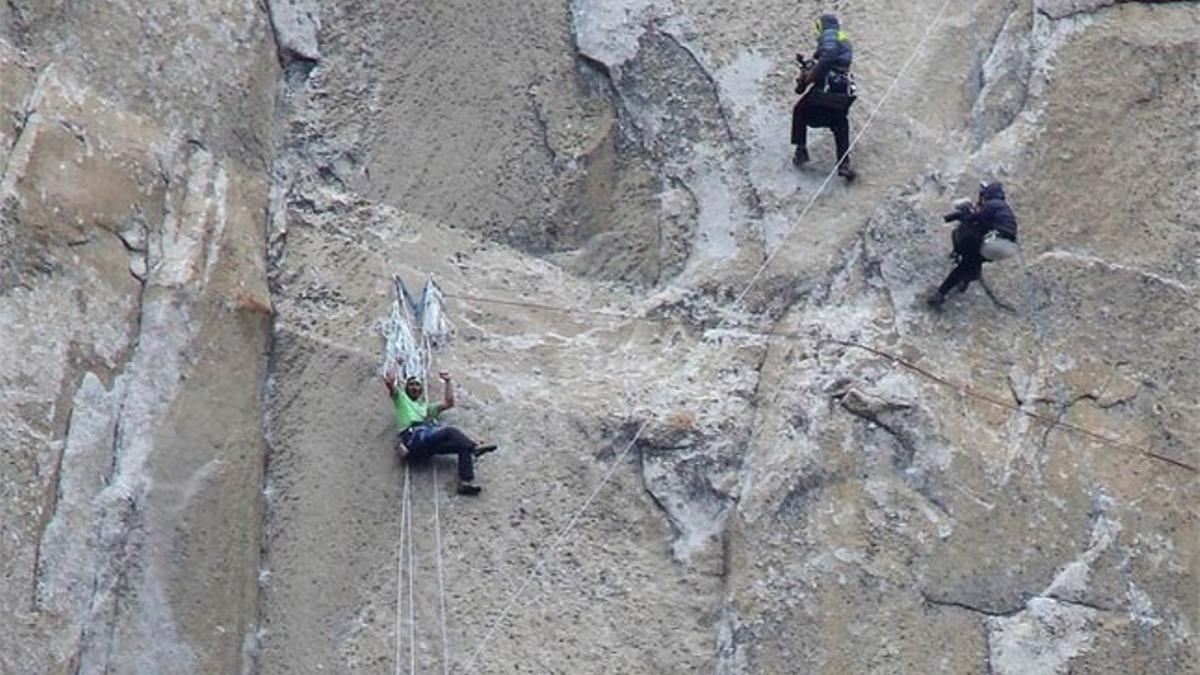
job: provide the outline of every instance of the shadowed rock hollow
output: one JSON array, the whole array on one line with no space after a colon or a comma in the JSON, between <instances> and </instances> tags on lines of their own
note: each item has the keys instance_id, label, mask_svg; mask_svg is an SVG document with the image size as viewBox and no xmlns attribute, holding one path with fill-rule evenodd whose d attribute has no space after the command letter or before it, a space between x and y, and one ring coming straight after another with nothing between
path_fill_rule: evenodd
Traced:
<instances>
[{"instance_id":1,"label":"shadowed rock hollow","mask_svg":"<svg viewBox=\"0 0 1200 675\"><path fill-rule=\"evenodd\" d=\"M0 8L0 644L0 673L360 673L405 672L553 673L1200 673L1197 525L1200 195L1200 13L1195 2L1010 0L825 3L648 0L396 3L305 0L106 3L12 0ZM411 472L412 559L398 558L403 480L379 369L393 273L415 286L433 273L445 291L456 336L435 364L457 373L460 403L452 422L502 448L481 461L482 496L454 497L451 464ZM787 136L795 52L810 50L812 16L836 8L854 40L861 99L851 113L860 181L822 185L834 155L827 133L813 134L811 168L793 170ZM999 305L976 286L934 314L922 297L948 270L944 209L983 178L1003 179L1021 222L1022 256L984 270ZM574 310L490 303L484 297Z\"/></svg>"}]
</instances>

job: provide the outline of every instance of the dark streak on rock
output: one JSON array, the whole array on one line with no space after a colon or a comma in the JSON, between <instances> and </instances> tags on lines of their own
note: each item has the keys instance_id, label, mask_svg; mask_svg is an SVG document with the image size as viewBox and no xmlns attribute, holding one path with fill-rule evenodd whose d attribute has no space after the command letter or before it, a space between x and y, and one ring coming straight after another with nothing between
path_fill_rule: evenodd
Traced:
<instances>
[{"instance_id":1,"label":"dark streak on rock","mask_svg":"<svg viewBox=\"0 0 1200 675\"><path fill-rule=\"evenodd\" d=\"M927 605L957 608L990 617L1012 617L1026 609L1026 602L1022 601L1019 605L1000 610L991 610L967 602L955 600L937 598L922 589L920 593L923 602Z\"/></svg>"}]
</instances>

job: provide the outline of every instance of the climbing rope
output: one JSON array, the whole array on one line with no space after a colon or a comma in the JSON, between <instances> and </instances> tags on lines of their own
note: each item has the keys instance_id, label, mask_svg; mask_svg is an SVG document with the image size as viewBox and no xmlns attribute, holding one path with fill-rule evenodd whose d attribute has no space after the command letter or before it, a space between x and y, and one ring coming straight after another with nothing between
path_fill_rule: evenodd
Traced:
<instances>
[{"instance_id":1,"label":"climbing rope","mask_svg":"<svg viewBox=\"0 0 1200 675\"><path fill-rule=\"evenodd\" d=\"M614 458L602 478L563 527L557 533L549 546L540 551L538 559L528 572L520 585L507 599L498 617L493 623L462 670L468 673L473 672L472 668L481 655L496 632L508 617L514 603L522 596L537 572L544 567L546 559L555 553L582 515L588 508L634 446L648 427L650 420L645 420L627 444Z\"/></svg>"},{"instance_id":2,"label":"climbing rope","mask_svg":"<svg viewBox=\"0 0 1200 675\"><path fill-rule=\"evenodd\" d=\"M506 622L514 605L525 593L537 572L544 568L547 559L555 553L569 535L576 524L621 465L624 458L641 437L650 423L646 419L625 447L613 460L599 481L547 547L540 551L538 557L514 592L510 594L499 613L463 668L464 672L470 672L502 625ZM807 201L775 248L767 256L732 303L733 308L737 308L770 265L815 204L851 152L871 126L900 81L920 55L939 23L951 0L944 0L917 45L887 88L850 144L847 154L841 157ZM1039 414L979 392L967 386L952 382L902 358L871 346L845 340L819 339L816 341L862 349L902 366L942 386L949 387L964 394L1077 432L1094 439L1119 447L1134 448L1146 456L1195 472L1196 468L1184 463L1059 420L1050 420ZM641 321L667 323L671 320L628 316L607 312L576 310L535 303L447 294L444 296L496 304ZM809 336L792 336L775 332L750 331L768 337L790 337L811 340ZM728 325L731 314L726 314L718 323L718 330ZM443 645L445 650L445 630L443 624ZM440 534L437 552L440 558ZM441 575L439 559L439 585ZM448 671L448 661L444 665Z\"/></svg>"},{"instance_id":3,"label":"climbing rope","mask_svg":"<svg viewBox=\"0 0 1200 675\"><path fill-rule=\"evenodd\" d=\"M1053 428L1061 428L1073 431L1107 445L1135 452L1148 458L1161 461L1194 472L1200 471L1197 467L1182 461L1165 456L1150 449L1107 436L1080 426L1044 415L979 391L968 385L952 381L910 361L879 348L853 341L818 337L804 333L770 330L762 330L738 326L739 331L746 335L769 339L776 338L801 342L812 342L834 344L864 350L891 361L936 384L1042 422ZM609 311L595 311L516 300L509 300L465 294L447 294L446 297L461 300L577 315L591 315L606 319L618 319L656 324L668 324L683 325L677 319L642 316Z\"/></svg>"},{"instance_id":4,"label":"climbing rope","mask_svg":"<svg viewBox=\"0 0 1200 675\"><path fill-rule=\"evenodd\" d=\"M450 670L449 663L449 653L447 631L445 593L440 521L440 494L438 469L437 462L432 462L433 475L434 521L439 614L440 620L440 628L443 652L443 675L449 675Z\"/></svg>"},{"instance_id":5,"label":"climbing rope","mask_svg":"<svg viewBox=\"0 0 1200 675\"><path fill-rule=\"evenodd\" d=\"M408 496L408 506L405 520L408 533L408 573L409 621L410 675L416 675L416 620L415 597L415 578L416 564L414 538L412 527L412 509L411 490L407 488L410 481L410 472L405 471L406 492Z\"/></svg>"},{"instance_id":6,"label":"climbing rope","mask_svg":"<svg viewBox=\"0 0 1200 675\"><path fill-rule=\"evenodd\" d=\"M444 571L441 537L440 514L440 483L438 467L438 461L432 461L433 485L434 525L439 622L442 645L442 659L444 675L449 675L450 669L446 614ZM428 385L430 372L436 372L432 345L427 333L423 330L422 335L429 369L425 374L426 388ZM441 296L440 288L437 293ZM439 308L441 304L439 299Z\"/></svg>"},{"instance_id":7,"label":"climbing rope","mask_svg":"<svg viewBox=\"0 0 1200 675\"><path fill-rule=\"evenodd\" d=\"M792 223L773 251L771 251L732 304L736 308L781 250L818 199L857 144L870 127L878 114L891 95L898 83L921 53L949 4L951 0L944 0L922 37L900 70L893 79L848 147L846 155L838 158L838 161L803 207L797 218Z\"/></svg>"},{"instance_id":8,"label":"climbing rope","mask_svg":"<svg viewBox=\"0 0 1200 675\"><path fill-rule=\"evenodd\" d=\"M1049 428L1063 428L1105 444L1124 449L1161 461L1192 472L1198 472L1197 467L1139 446L1092 431L1084 427L1040 414L974 389L964 384L953 382L905 359L884 350L852 341L833 339L821 339L817 342L835 344L867 351L899 365L929 380L965 395L1009 410L1047 424Z\"/></svg>"},{"instance_id":9,"label":"climbing rope","mask_svg":"<svg viewBox=\"0 0 1200 675\"><path fill-rule=\"evenodd\" d=\"M411 372L422 373L424 386L428 388L430 372L434 370L433 347L449 336L451 328L443 313L442 292L431 276L422 293L418 310L411 310L414 306L399 276L393 276L394 299L391 313L383 328L387 341L383 369L386 374L398 354L405 356L405 369L412 368ZM411 473L408 463L404 460L400 539L397 554L396 675L401 672L404 563L408 563L407 579L408 583L410 674L416 673L415 539L412 527L412 502ZM442 647L443 673L449 674L449 655L440 518L440 487L436 460L433 464L433 523L434 527L438 617ZM421 321L420 349L409 319L409 310L418 311ZM322 342L355 353L360 351L312 336Z\"/></svg>"},{"instance_id":10,"label":"climbing rope","mask_svg":"<svg viewBox=\"0 0 1200 675\"><path fill-rule=\"evenodd\" d=\"M950 3L950 0L943 0L942 5L938 8L937 12L922 37L913 51L887 88L858 133L854 136L845 156L839 157L838 162L826 176L820 185L805 204L796 219L776 246L774 251L770 252L766 258L750 278L746 285L733 301L732 305L734 309L741 304L746 295L774 260L796 229L799 224L814 206L819 198L847 157L869 129L883 106L888 100L900 80L916 60L938 24ZM517 586L517 591L510 596L499 616L480 643L467 663L465 670L469 673L486 648L488 643L502 624L506 620L514 602L528 586L534 572L544 564L545 556L542 556L526 576L521 586ZM620 458L616 459L608 469L605 475L575 514L554 540L549 550L552 552L570 531L575 522L588 506L608 481L620 463ZM624 456L634 445L650 421L646 420L620 456ZM727 315L718 323L718 328L724 327L731 315ZM1172 461L1172 463L1180 466L1181 462ZM507 304L513 304L509 300ZM446 297L450 297L449 293Z\"/></svg>"},{"instance_id":11,"label":"climbing rope","mask_svg":"<svg viewBox=\"0 0 1200 675\"><path fill-rule=\"evenodd\" d=\"M983 73L986 62L980 42L980 23L975 19L971 30L974 55L973 67L976 75L972 77L973 101L971 115L972 137L976 147L978 171L981 180L992 180L990 163L988 155L988 132L985 115L985 107L982 98L984 87ZM1030 320L1038 337L1041 359L1047 359L1047 346L1051 337L1050 327L1042 314L1039 298L1041 287L1040 281L1027 264L1022 243L1017 243L1017 258L1025 284L1026 299ZM1069 395L1066 385L1061 377L1054 377L1052 383L1054 397L1061 417L1070 406ZM979 281L994 302L1000 305L981 277ZM980 4L977 0L973 5L977 10Z\"/></svg>"},{"instance_id":12,"label":"climbing rope","mask_svg":"<svg viewBox=\"0 0 1200 675\"><path fill-rule=\"evenodd\" d=\"M402 675L402 655L403 651L402 628L404 579L405 575L404 564L408 558L405 554L406 530L409 522L410 490L409 470L406 464L403 469L399 541L397 549L397 591L395 633L395 675ZM415 617L412 605L410 592L410 611L409 622L410 626L414 623ZM415 672L415 656L409 671L410 675ZM411 583L412 570L410 566L408 575Z\"/></svg>"}]
</instances>

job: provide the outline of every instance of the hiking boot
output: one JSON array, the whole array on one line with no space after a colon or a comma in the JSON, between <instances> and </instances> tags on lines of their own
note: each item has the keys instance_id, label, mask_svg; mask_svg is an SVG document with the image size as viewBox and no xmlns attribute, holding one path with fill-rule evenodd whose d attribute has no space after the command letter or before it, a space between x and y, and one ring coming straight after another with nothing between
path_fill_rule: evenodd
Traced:
<instances>
[{"instance_id":1,"label":"hiking boot","mask_svg":"<svg viewBox=\"0 0 1200 675\"><path fill-rule=\"evenodd\" d=\"M457 487L458 494L462 495L471 496L478 495L483 488L473 481L459 480Z\"/></svg>"},{"instance_id":2,"label":"hiking boot","mask_svg":"<svg viewBox=\"0 0 1200 675\"><path fill-rule=\"evenodd\" d=\"M498 447L494 444L485 444L483 445L477 445L473 450L474 457L477 458L485 454L495 451Z\"/></svg>"},{"instance_id":3,"label":"hiking boot","mask_svg":"<svg viewBox=\"0 0 1200 675\"><path fill-rule=\"evenodd\" d=\"M941 291L936 291L928 297L926 301L929 306L935 308L940 308L944 304L946 297Z\"/></svg>"},{"instance_id":4,"label":"hiking boot","mask_svg":"<svg viewBox=\"0 0 1200 675\"><path fill-rule=\"evenodd\" d=\"M797 146L792 162L795 167L800 167L807 163L810 159L809 155L806 148Z\"/></svg>"},{"instance_id":5,"label":"hiking boot","mask_svg":"<svg viewBox=\"0 0 1200 675\"><path fill-rule=\"evenodd\" d=\"M837 175L843 178L848 182L855 180L857 173L852 167L848 156L846 157L838 167L837 171Z\"/></svg>"}]
</instances>

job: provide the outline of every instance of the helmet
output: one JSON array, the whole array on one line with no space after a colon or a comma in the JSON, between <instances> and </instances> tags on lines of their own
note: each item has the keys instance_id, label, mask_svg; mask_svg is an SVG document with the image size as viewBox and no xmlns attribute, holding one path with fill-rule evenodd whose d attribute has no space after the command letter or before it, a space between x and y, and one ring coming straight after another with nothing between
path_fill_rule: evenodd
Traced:
<instances>
[{"instance_id":1,"label":"helmet","mask_svg":"<svg viewBox=\"0 0 1200 675\"><path fill-rule=\"evenodd\" d=\"M823 14L815 20L814 24L818 35L829 29L838 29L840 26L840 22L836 14L830 13Z\"/></svg>"}]
</instances>

